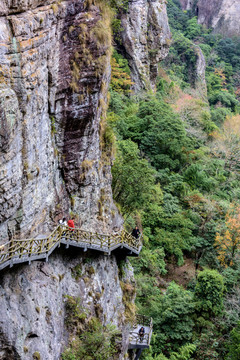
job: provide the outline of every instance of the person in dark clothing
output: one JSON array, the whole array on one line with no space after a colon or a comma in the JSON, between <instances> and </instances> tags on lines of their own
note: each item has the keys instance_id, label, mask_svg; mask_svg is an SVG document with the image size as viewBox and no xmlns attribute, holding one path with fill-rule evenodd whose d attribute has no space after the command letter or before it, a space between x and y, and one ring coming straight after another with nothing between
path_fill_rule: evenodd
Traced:
<instances>
[{"instance_id":1,"label":"person in dark clothing","mask_svg":"<svg viewBox=\"0 0 240 360\"><path fill-rule=\"evenodd\" d=\"M59 224L63 226L67 226L67 222L65 217L63 217L63 218L59 220Z\"/></svg>"},{"instance_id":2,"label":"person in dark clothing","mask_svg":"<svg viewBox=\"0 0 240 360\"><path fill-rule=\"evenodd\" d=\"M140 232L137 226L136 226L134 230L133 228L132 235L132 236L136 238L137 240L138 236L139 238Z\"/></svg>"},{"instance_id":3,"label":"person in dark clothing","mask_svg":"<svg viewBox=\"0 0 240 360\"><path fill-rule=\"evenodd\" d=\"M141 342L143 342L145 331L144 327L141 327L139 330L140 343Z\"/></svg>"}]
</instances>

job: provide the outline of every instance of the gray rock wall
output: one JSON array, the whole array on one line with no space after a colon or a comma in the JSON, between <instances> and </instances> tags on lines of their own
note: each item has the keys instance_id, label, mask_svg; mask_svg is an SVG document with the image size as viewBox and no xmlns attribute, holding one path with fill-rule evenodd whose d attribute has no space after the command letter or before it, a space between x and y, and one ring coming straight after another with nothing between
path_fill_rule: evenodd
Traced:
<instances>
[{"instance_id":1,"label":"gray rock wall","mask_svg":"<svg viewBox=\"0 0 240 360\"><path fill-rule=\"evenodd\" d=\"M0 175L0 237L3 241L12 236L18 237L47 232L58 218L70 212L84 228L107 231L115 226L120 227L122 223L112 202L111 185L110 162L102 161L102 149L100 145L101 127L101 118L106 107L107 91L110 78L110 54L111 38L99 36L100 24L105 23L105 31L110 34L110 26L97 6L87 7L83 0L71 0L58 2L48 1L1 1L0 14L0 107Z\"/></svg>"},{"instance_id":2,"label":"gray rock wall","mask_svg":"<svg viewBox=\"0 0 240 360\"><path fill-rule=\"evenodd\" d=\"M198 0L196 4L193 0L180 0L184 10L188 10L194 6L199 23L213 28L216 33L220 33L227 37L228 36L236 36L240 35L239 10L240 12L240 0Z\"/></svg>"},{"instance_id":3,"label":"gray rock wall","mask_svg":"<svg viewBox=\"0 0 240 360\"><path fill-rule=\"evenodd\" d=\"M69 336L65 323L66 310L65 305L67 295L80 299L81 306L86 314L99 317L103 324L113 323L122 333L122 341L120 359L122 359L127 350L127 344L130 325L125 323L123 295L120 283L119 272L119 268L115 256L106 256L88 252L83 256L83 252L69 249L56 252L50 256L49 263L35 261L29 266L25 265L17 266L10 271L1 272L0 289L1 304L0 309L0 360L32 360L35 352L39 353L42 360L59 360L61 353L68 344ZM124 268L124 275L134 288L134 279L130 264L126 264Z\"/></svg>"},{"instance_id":4,"label":"gray rock wall","mask_svg":"<svg viewBox=\"0 0 240 360\"><path fill-rule=\"evenodd\" d=\"M54 1L50 0L1 0L0 5L0 242L4 242L13 237L27 237L49 232L55 225L57 220L64 215L75 216L79 225L89 230L110 232L113 228L121 228L122 220L113 204L111 188L111 157L104 147L103 139L105 113L107 105L107 94L110 78L111 35L109 14L91 1L77 0ZM104 324L112 322L122 331L123 337L120 360L126 352L129 327L125 322L124 294L120 285L119 268L115 257L62 250L51 255L49 263L34 262L29 266L25 264L1 271L0 280L0 360L22 359L29 360L37 351L43 360L57 360L68 341L68 334L64 325L65 311L64 295L80 297L82 305L90 315L98 315ZM164 0L148 1L130 1L128 13L123 15L122 21L124 28L123 39L133 76L135 90L154 88L157 72L157 64L168 52L170 36ZM71 276L75 268L80 262L82 271L79 280ZM133 282L132 270L125 268L126 281ZM95 270L89 273L89 265Z\"/></svg>"},{"instance_id":5,"label":"gray rock wall","mask_svg":"<svg viewBox=\"0 0 240 360\"><path fill-rule=\"evenodd\" d=\"M122 18L121 18L123 30L121 34L122 40L122 45L128 59L132 75L132 79L134 83L133 87L135 91L139 91L143 89L155 89L155 84L158 71L158 63L167 56L171 41L171 35L168 23L166 8L166 2L163 0L130 0L129 3L127 12L122 14Z\"/></svg>"}]
</instances>

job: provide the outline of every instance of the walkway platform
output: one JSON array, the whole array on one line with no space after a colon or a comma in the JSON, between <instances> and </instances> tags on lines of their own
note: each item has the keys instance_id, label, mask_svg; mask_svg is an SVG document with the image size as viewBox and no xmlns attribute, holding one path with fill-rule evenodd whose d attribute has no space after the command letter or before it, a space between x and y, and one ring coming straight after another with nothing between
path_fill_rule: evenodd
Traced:
<instances>
[{"instance_id":1,"label":"walkway platform","mask_svg":"<svg viewBox=\"0 0 240 360\"><path fill-rule=\"evenodd\" d=\"M54 250L62 244L65 244L66 248L70 246L81 248L85 251L89 249L100 251L109 255L113 252L127 256L138 256L142 247L141 239L136 239L130 234L123 230L119 233L111 234L103 234L90 232L77 228L73 230L60 225L48 236L40 235L36 238L28 239L12 240L0 246L0 270L1 270L8 266L12 267L15 264L26 262L31 263L31 261L44 259L48 262L48 258Z\"/></svg>"},{"instance_id":2,"label":"walkway platform","mask_svg":"<svg viewBox=\"0 0 240 360\"><path fill-rule=\"evenodd\" d=\"M130 331L129 344L128 349L142 349L149 348L152 334L152 328L153 324L152 323L152 319L142 315L136 315L136 321L131 332ZM141 338L140 339L139 333L140 327L144 327L145 332L143 337Z\"/></svg>"}]
</instances>

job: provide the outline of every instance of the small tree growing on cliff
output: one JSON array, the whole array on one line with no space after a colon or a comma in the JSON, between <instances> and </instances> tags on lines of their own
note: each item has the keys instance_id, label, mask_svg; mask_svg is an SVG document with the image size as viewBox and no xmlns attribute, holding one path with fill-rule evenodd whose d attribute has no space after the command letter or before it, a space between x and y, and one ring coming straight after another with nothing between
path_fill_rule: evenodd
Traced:
<instances>
[{"instance_id":1,"label":"small tree growing on cliff","mask_svg":"<svg viewBox=\"0 0 240 360\"><path fill-rule=\"evenodd\" d=\"M216 235L215 244L218 254L218 258L222 265L226 267L234 265L235 258L240 249L240 207L232 205L226 215L224 227Z\"/></svg>"}]
</instances>

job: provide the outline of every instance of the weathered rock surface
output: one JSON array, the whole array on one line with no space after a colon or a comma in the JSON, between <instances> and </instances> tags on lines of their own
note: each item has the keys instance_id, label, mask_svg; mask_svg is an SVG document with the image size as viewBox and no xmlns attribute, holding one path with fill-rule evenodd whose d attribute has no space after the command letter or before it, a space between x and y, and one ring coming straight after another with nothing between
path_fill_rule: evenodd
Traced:
<instances>
[{"instance_id":1,"label":"weathered rock surface","mask_svg":"<svg viewBox=\"0 0 240 360\"><path fill-rule=\"evenodd\" d=\"M26 237L48 232L60 217L69 214L77 218L77 223L88 230L108 232L123 225L112 200L109 150L104 147L104 118L110 74L111 35L109 14L93 1L75 0L0 0L0 242L4 242L13 237ZM33 262L30 266L23 265L2 271L0 275L0 360L23 359L32 359L35 352L40 354L42 360L57 360L68 341L68 334L64 325L65 308L64 295L80 297L84 308L88 309L89 314L98 315L103 323L113 322L123 333L121 360L126 351L128 331L124 324L124 295L121 288L116 258L97 254L96 259L92 254L73 251L66 253L60 250L51 255L49 263ZM129 2L129 12L123 15L123 44L130 62L136 90L154 88L157 71L157 63L167 54L170 41L170 33L167 20L165 0L138 0ZM81 262L81 275L77 281L71 274ZM131 270L125 269L126 278L133 282Z\"/></svg>"},{"instance_id":2,"label":"weathered rock surface","mask_svg":"<svg viewBox=\"0 0 240 360\"><path fill-rule=\"evenodd\" d=\"M168 23L166 8L166 2L163 0L130 0L128 6L128 11L122 14L121 22L123 30L121 34L122 38L122 45L129 61L132 77L134 83L133 87L135 91L139 91L143 89L155 89L155 83L158 72L158 63L167 56L171 41L171 35Z\"/></svg>"},{"instance_id":3,"label":"weathered rock surface","mask_svg":"<svg viewBox=\"0 0 240 360\"><path fill-rule=\"evenodd\" d=\"M205 76L206 67L206 63L204 55L200 47L196 45L195 46L195 52L197 56L196 68L195 75L195 88L198 89L200 96L206 100L207 98L207 88Z\"/></svg>"},{"instance_id":4,"label":"weathered rock surface","mask_svg":"<svg viewBox=\"0 0 240 360\"><path fill-rule=\"evenodd\" d=\"M223 34L225 36L233 36L240 35L240 25L239 20L240 4L240 0L198 0L197 3L192 0L180 0L182 4L183 8L188 10L194 7L199 23L213 28L215 32Z\"/></svg>"},{"instance_id":5,"label":"weathered rock surface","mask_svg":"<svg viewBox=\"0 0 240 360\"><path fill-rule=\"evenodd\" d=\"M1 1L0 10L0 158L0 234L3 241L12 236L28 236L32 233L46 233L58 216L71 212L83 226L89 229L107 231L115 226L121 227L121 221L112 202L110 164L102 160L102 149L100 145L101 127L101 119L105 106L110 75L110 51L111 41L110 36L101 37L101 26L105 25L105 32L110 34L110 26L97 6L87 7L83 0L71 0L59 2L35 0Z\"/></svg>"},{"instance_id":6,"label":"weathered rock surface","mask_svg":"<svg viewBox=\"0 0 240 360\"><path fill-rule=\"evenodd\" d=\"M122 351L118 359L122 359L127 350L127 345L129 329L124 322L124 314L125 308L123 300L123 292L120 285L119 270L115 256L106 256L87 252L84 257L81 251L71 250L60 250L52 255L48 263L35 261L30 267L25 265L15 267L10 271L1 272L0 289L0 360L32 359L35 352L39 353L42 360L58 360L68 341L68 332L64 324L65 312L66 295L80 298L82 307L87 314L99 317L103 324L114 323L122 332ZM124 276L129 279L129 284L134 287L134 279L130 264L126 264L124 268Z\"/></svg>"}]
</instances>

